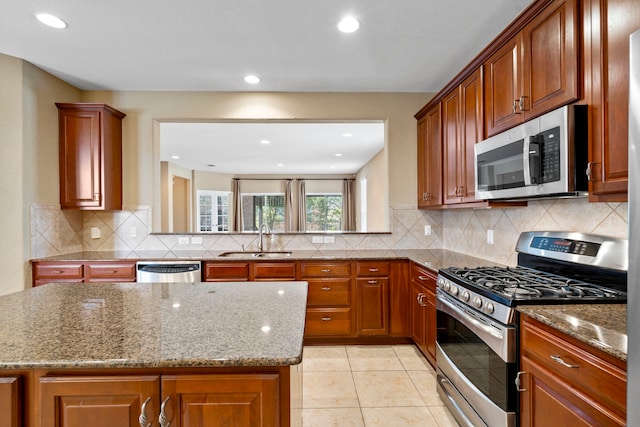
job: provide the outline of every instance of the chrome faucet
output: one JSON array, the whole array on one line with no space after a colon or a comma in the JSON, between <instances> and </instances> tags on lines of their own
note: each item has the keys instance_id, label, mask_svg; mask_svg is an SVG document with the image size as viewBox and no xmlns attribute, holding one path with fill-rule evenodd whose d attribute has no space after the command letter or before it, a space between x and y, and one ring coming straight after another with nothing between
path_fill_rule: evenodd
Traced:
<instances>
[{"instance_id":1,"label":"chrome faucet","mask_svg":"<svg viewBox=\"0 0 640 427\"><path fill-rule=\"evenodd\" d=\"M259 229L259 233L258 248L259 252L263 252L263 235L266 234L270 234L270 230L267 224L263 223L260 227Z\"/></svg>"}]
</instances>

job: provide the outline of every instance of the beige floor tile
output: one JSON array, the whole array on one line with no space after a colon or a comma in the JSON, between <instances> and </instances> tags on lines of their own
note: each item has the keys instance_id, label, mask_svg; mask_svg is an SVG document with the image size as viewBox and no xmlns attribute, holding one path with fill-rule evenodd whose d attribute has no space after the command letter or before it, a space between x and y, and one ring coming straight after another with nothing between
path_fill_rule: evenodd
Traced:
<instances>
[{"instance_id":1,"label":"beige floor tile","mask_svg":"<svg viewBox=\"0 0 640 427\"><path fill-rule=\"evenodd\" d=\"M354 384L352 374L343 372L305 372L303 380L303 408L322 408L359 407L359 403Z\"/></svg>"},{"instance_id":2,"label":"beige floor tile","mask_svg":"<svg viewBox=\"0 0 640 427\"><path fill-rule=\"evenodd\" d=\"M439 427L458 427L459 425L455 419L446 406L432 406L428 408L433 415L437 422Z\"/></svg>"},{"instance_id":3,"label":"beige floor tile","mask_svg":"<svg viewBox=\"0 0 640 427\"><path fill-rule=\"evenodd\" d=\"M346 348L352 372L361 371L402 371L404 369L399 359L391 346L347 346Z\"/></svg>"},{"instance_id":4,"label":"beige floor tile","mask_svg":"<svg viewBox=\"0 0 640 427\"><path fill-rule=\"evenodd\" d=\"M427 371L406 371L427 406L442 406L444 404L437 392L437 383L434 373Z\"/></svg>"},{"instance_id":5,"label":"beige floor tile","mask_svg":"<svg viewBox=\"0 0 640 427\"><path fill-rule=\"evenodd\" d=\"M426 427L438 427L437 422L429 410L425 407L392 407L390 408L363 408L362 410L366 427L409 427L413 426Z\"/></svg>"},{"instance_id":6,"label":"beige floor tile","mask_svg":"<svg viewBox=\"0 0 640 427\"><path fill-rule=\"evenodd\" d=\"M350 368L349 361L346 350L344 346L305 346L303 353L303 364L304 372L309 372L344 371L349 372Z\"/></svg>"},{"instance_id":7,"label":"beige floor tile","mask_svg":"<svg viewBox=\"0 0 640 427\"><path fill-rule=\"evenodd\" d=\"M363 417L360 408L326 408L322 409L303 409L303 427L364 427Z\"/></svg>"},{"instance_id":8,"label":"beige floor tile","mask_svg":"<svg viewBox=\"0 0 640 427\"><path fill-rule=\"evenodd\" d=\"M431 366L426 359L414 345L397 345L392 347L397 356L400 360L403 366L407 371L432 370Z\"/></svg>"},{"instance_id":9,"label":"beige floor tile","mask_svg":"<svg viewBox=\"0 0 640 427\"><path fill-rule=\"evenodd\" d=\"M352 373L361 407L392 407L415 406L423 406L424 403L413 383L405 371L373 371L369 372L354 372Z\"/></svg>"}]
</instances>

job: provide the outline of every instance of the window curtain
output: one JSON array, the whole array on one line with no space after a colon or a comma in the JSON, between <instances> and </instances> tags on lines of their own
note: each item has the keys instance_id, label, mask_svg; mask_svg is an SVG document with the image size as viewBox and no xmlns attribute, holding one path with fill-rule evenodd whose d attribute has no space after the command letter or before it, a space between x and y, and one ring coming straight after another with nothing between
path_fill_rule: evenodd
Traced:
<instances>
[{"instance_id":1,"label":"window curtain","mask_svg":"<svg viewBox=\"0 0 640 427\"><path fill-rule=\"evenodd\" d=\"M292 183L291 178L285 181L285 207L284 205L285 211L285 232L289 232L294 230L293 209Z\"/></svg>"},{"instance_id":2,"label":"window curtain","mask_svg":"<svg viewBox=\"0 0 640 427\"><path fill-rule=\"evenodd\" d=\"M301 179L298 182L298 231L306 231L306 195L305 180Z\"/></svg>"},{"instance_id":3,"label":"window curtain","mask_svg":"<svg viewBox=\"0 0 640 427\"><path fill-rule=\"evenodd\" d=\"M355 200L354 179L344 179L343 182L343 214L342 212L343 230L346 231L356 231L355 205Z\"/></svg>"},{"instance_id":4,"label":"window curtain","mask_svg":"<svg viewBox=\"0 0 640 427\"><path fill-rule=\"evenodd\" d=\"M232 182L233 202L234 210L234 216L233 231L238 232L243 231L243 221L242 202L240 190L240 184L239 179L233 179Z\"/></svg>"}]
</instances>

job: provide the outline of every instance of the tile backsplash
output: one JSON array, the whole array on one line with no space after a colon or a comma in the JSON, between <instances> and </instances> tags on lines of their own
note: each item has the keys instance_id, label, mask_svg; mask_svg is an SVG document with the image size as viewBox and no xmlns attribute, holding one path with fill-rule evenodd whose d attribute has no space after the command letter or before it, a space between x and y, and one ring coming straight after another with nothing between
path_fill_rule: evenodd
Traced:
<instances>
[{"instance_id":1,"label":"tile backsplash","mask_svg":"<svg viewBox=\"0 0 640 427\"><path fill-rule=\"evenodd\" d=\"M627 203L588 203L586 199L531 201L527 207L498 209L462 209L443 211L423 211L411 206L398 205L390 207L391 233L332 234L335 243L313 243L311 234L275 234L267 244L270 250L305 250L324 249L328 250L407 249L445 249L479 257L502 264L516 265L515 244L520 232L534 230L569 230L628 238ZM205 250L218 251L241 250L243 246L248 250L255 249L256 234L205 234L199 235L151 234L151 207L139 207L117 211L103 212L60 210L59 205L38 204L31 207L31 253L33 258L37 258L81 251L176 251ZM493 230L494 244L487 244L487 230ZM425 225L431 225L431 235L425 237ZM92 229L99 230L100 238L92 238ZM194 236L203 238L201 243L191 244ZM187 237L189 244L180 244Z\"/></svg>"}]
</instances>

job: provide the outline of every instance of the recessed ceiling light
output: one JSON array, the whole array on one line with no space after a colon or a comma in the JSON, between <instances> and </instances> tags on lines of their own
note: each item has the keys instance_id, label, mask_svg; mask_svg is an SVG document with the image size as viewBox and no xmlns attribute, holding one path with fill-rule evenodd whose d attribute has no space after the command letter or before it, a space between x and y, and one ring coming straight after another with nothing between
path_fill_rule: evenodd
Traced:
<instances>
[{"instance_id":1,"label":"recessed ceiling light","mask_svg":"<svg viewBox=\"0 0 640 427\"><path fill-rule=\"evenodd\" d=\"M336 169L336 166L335 165L331 165L330 168L331 169Z\"/></svg>"},{"instance_id":2,"label":"recessed ceiling light","mask_svg":"<svg viewBox=\"0 0 640 427\"><path fill-rule=\"evenodd\" d=\"M246 75L244 79L246 83L252 84L256 84L260 82L260 78L258 76L252 75Z\"/></svg>"},{"instance_id":3,"label":"recessed ceiling light","mask_svg":"<svg viewBox=\"0 0 640 427\"><path fill-rule=\"evenodd\" d=\"M214 164L208 164L205 166L210 167L216 167L216 165Z\"/></svg>"},{"instance_id":4,"label":"recessed ceiling light","mask_svg":"<svg viewBox=\"0 0 640 427\"><path fill-rule=\"evenodd\" d=\"M176 155L172 155L171 158L174 159L180 159L180 156Z\"/></svg>"},{"instance_id":5,"label":"recessed ceiling light","mask_svg":"<svg viewBox=\"0 0 640 427\"><path fill-rule=\"evenodd\" d=\"M351 137L354 135L350 133L345 133L341 136L346 137Z\"/></svg>"},{"instance_id":6,"label":"recessed ceiling light","mask_svg":"<svg viewBox=\"0 0 640 427\"><path fill-rule=\"evenodd\" d=\"M63 29L67 27L67 24L61 19L53 15L46 13L36 13L35 15L38 20L42 23L50 27L59 29Z\"/></svg>"},{"instance_id":7,"label":"recessed ceiling light","mask_svg":"<svg viewBox=\"0 0 640 427\"><path fill-rule=\"evenodd\" d=\"M264 139L260 141L260 143L265 145L270 144L270 141L265 139Z\"/></svg>"},{"instance_id":8,"label":"recessed ceiling light","mask_svg":"<svg viewBox=\"0 0 640 427\"><path fill-rule=\"evenodd\" d=\"M278 167L282 167L285 165L281 163L278 163L277 165Z\"/></svg>"},{"instance_id":9,"label":"recessed ceiling light","mask_svg":"<svg viewBox=\"0 0 640 427\"><path fill-rule=\"evenodd\" d=\"M340 153L336 153L335 156L338 157L342 157L342 154Z\"/></svg>"},{"instance_id":10,"label":"recessed ceiling light","mask_svg":"<svg viewBox=\"0 0 640 427\"><path fill-rule=\"evenodd\" d=\"M338 24L338 28L341 32L346 33L351 33L357 31L360 25L358 20L353 17L344 17Z\"/></svg>"}]
</instances>

